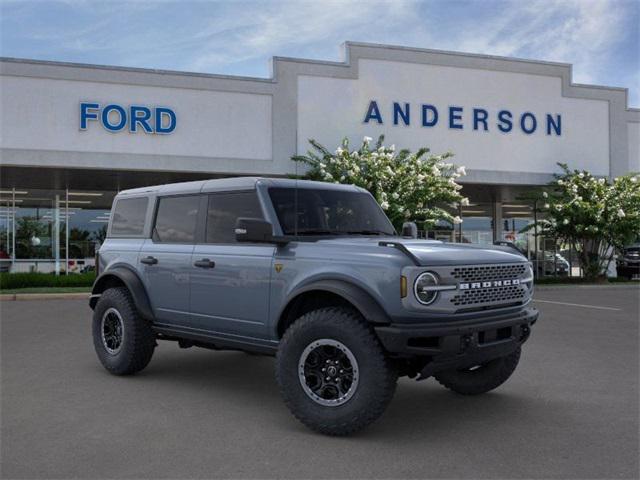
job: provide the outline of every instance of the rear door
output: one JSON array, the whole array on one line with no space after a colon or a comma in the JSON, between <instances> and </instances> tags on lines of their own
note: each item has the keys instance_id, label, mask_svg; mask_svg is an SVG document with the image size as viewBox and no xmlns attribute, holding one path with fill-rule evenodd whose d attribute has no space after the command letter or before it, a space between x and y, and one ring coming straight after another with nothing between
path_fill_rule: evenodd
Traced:
<instances>
[{"instance_id":1,"label":"rear door","mask_svg":"<svg viewBox=\"0 0 640 480\"><path fill-rule=\"evenodd\" d=\"M138 258L140 271L142 271L145 284L157 323L185 326L189 324L189 311L191 258L195 242L199 207L201 195L177 195L158 198L151 238L146 239Z\"/></svg>"},{"instance_id":2,"label":"rear door","mask_svg":"<svg viewBox=\"0 0 640 480\"><path fill-rule=\"evenodd\" d=\"M243 337L266 338L269 307L269 293L275 245L239 243L235 240L235 226L237 217L264 218L256 191L214 193L208 194L204 243L195 245L191 263L191 305L192 325L196 328L233 338Z\"/></svg>"}]
</instances>

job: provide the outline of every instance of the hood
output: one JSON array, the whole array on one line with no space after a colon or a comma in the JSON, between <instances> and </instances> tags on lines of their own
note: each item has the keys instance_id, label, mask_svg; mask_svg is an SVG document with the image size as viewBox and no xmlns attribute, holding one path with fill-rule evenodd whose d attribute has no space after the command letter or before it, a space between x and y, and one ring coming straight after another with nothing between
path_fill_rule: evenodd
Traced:
<instances>
[{"instance_id":1,"label":"hood","mask_svg":"<svg viewBox=\"0 0 640 480\"><path fill-rule=\"evenodd\" d=\"M510 263L527 262L526 258L509 247L476 245L471 244L446 243L435 240L421 240L398 237L339 237L341 238L326 239L319 241L337 245L354 246L376 248L393 248L393 246L380 246L379 242L389 242L401 245L409 251L417 260L421 266L463 265Z\"/></svg>"}]
</instances>

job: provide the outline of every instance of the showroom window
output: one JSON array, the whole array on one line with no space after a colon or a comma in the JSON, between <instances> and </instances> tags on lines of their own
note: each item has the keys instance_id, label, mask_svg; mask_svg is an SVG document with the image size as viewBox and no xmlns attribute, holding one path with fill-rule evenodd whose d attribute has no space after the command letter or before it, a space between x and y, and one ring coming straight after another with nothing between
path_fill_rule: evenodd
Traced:
<instances>
[{"instance_id":1,"label":"showroom window","mask_svg":"<svg viewBox=\"0 0 640 480\"><path fill-rule=\"evenodd\" d=\"M86 271L93 268L95 252L104 241L112 202L116 192L106 191L26 189L18 187L0 190L0 272L41 272L70 273Z\"/></svg>"}]
</instances>

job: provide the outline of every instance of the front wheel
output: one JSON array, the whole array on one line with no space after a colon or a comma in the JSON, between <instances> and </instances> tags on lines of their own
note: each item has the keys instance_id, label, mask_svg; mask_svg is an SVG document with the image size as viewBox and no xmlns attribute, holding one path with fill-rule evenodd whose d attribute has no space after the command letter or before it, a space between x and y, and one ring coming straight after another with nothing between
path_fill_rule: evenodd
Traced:
<instances>
[{"instance_id":1,"label":"front wheel","mask_svg":"<svg viewBox=\"0 0 640 480\"><path fill-rule=\"evenodd\" d=\"M397 372L385 355L376 337L356 312L348 309L331 307L313 311L301 316L285 333L276 356L276 378L285 402L295 417L308 427L318 432L329 435L348 435L364 428L382 415L393 396L397 381Z\"/></svg>"},{"instance_id":2,"label":"front wheel","mask_svg":"<svg viewBox=\"0 0 640 480\"><path fill-rule=\"evenodd\" d=\"M522 349L518 348L513 353L467 369L452 370L440 372L434 375L435 379L441 384L447 388L457 393L465 395L476 395L485 393L494 389L503 384L512 374L518 365Z\"/></svg>"}]
</instances>

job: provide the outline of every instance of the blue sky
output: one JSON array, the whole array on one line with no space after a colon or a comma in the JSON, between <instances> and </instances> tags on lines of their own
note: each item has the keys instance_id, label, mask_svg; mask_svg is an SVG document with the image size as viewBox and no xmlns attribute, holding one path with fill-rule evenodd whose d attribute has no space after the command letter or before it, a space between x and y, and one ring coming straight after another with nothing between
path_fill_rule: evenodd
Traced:
<instances>
[{"instance_id":1,"label":"blue sky","mask_svg":"<svg viewBox=\"0 0 640 480\"><path fill-rule=\"evenodd\" d=\"M574 82L628 87L631 106L640 106L640 0L607 0L427 1L306 1L298 2L262 1L104 1L76 0L54 1L0 0L1 56L266 77L270 75L269 60L273 55L332 60L341 60L340 44L346 40L391 44L565 62L574 64Z\"/></svg>"}]
</instances>

